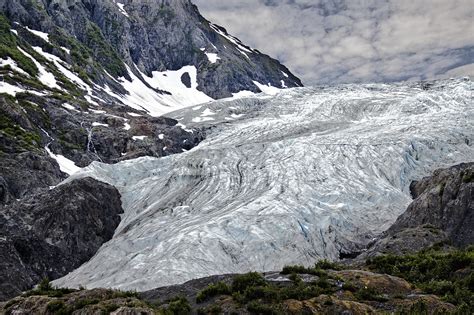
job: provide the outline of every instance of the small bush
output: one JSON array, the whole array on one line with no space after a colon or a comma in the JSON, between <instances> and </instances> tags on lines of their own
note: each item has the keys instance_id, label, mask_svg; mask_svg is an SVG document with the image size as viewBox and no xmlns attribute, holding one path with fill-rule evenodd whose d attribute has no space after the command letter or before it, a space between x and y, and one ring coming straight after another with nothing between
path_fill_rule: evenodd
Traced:
<instances>
[{"instance_id":1,"label":"small bush","mask_svg":"<svg viewBox=\"0 0 474 315\"><path fill-rule=\"evenodd\" d=\"M362 288L357 291L354 294L357 299L361 301L371 301L386 302L388 299L380 295L375 289L371 288Z\"/></svg>"},{"instance_id":2,"label":"small bush","mask_svg":"<svg viewBox=\"0 0 474 315\"><path fill-rule=\"evenodd\" d=\"M338 265L337 263L331 262L325 259L318 261L315 265L315 269L330 270L341 270L343 269L342 266Z\"/></svg>"},{"instance_id":3,"label":"small bush","mask_svg":"<svg viewBox=\"0 0 474 315\"><path fill-rule=\"evenodd\" d=\"M39 283L38 288L38 290L43 291L52 291L53 289L52 285L51 285L48 277L46 277Z\"/></svg>"},{"instance_id":4,"label":"small bush","mask_svg":"<svg viewBox=\"0 0 474 315\"><path fill-rule=\"evenodd\" d=\"M247 305L247 309L251 314L268 315L278 314L280 313L276 310L275 310L273 306L264 304L260 302L256 301L253 301Z\"/></svg>"},{"instance_id":5,"label":"small bush","mask_svg":"<svg viewBox=\"0 0 474 315\"><path fill-rule=\"evenodd\" d=\"M55 315L68 315L72 314L73 310L67 306L66 306L64 302L59 300L54 300L56 301L52 301L47 304L47 311Z\"/></svg>"},{"instance_id":6,"label":"small bush","mask_svg":"<svg viewBox=\"0 0 474 315\"><path fill-rule=\"evenodd\" d=\"M183 297L178 297L176 298L170 302L166 310L168 314L179 315L185 315L190 314L191 310L191 307L187 299Z\"/></svg>"},{"instance_id":7,"label":"small bush","mask_svg":"<svg viewBox=\"0 0 474 315\"><path fill-rule=\"evenodd\" d=\"M248 287L257 286L262 286L266 285L266 281L265 280L261 274L256 272L251 272L246 274L235 276L232 283L232 291L235 292L244 292Z\"/></svg>"},{"instance_id":8,"label":"small bush","mask_svg":"<svg viewBox=\"0 0 474 315\"><path fill-rule=\"evenodd\" d=\"M290 274L294 273L299 274L307 274L319 276L327 276L327 272L324 270L320 268L314 267L309 267L309 268L302 266L294 265L296 266L286 266L282 268L281 274Z\"/></svg>"},{"instance_id":9,"label":"small bush","mask_svg":"<svg viewBox=\"0 0 474 315\"><path fill-rule=\"evenodd\" d=\"M197 303L201 303L215 296L220 295L229 295L231 294L231 290L228 285L222 282L217 282L219 283L212 284L208 286L204 289L199 292L196 297L196 301Z\"/></svg>"}]
</instances>

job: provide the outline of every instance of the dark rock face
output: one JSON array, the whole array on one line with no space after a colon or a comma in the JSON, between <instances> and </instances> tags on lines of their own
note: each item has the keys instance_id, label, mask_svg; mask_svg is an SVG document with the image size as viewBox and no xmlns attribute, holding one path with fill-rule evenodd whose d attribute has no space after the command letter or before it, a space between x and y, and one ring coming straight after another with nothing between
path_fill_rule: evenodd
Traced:
<instances>
[{"instance_id":1,"label":"dark rock face","mask_svg":"<svg viewBox=\"0 0 474 315\"><path fill-rule=\"evenodd\" d=\"M62 185L52 190L33 195L18 202L0 208L0 258L0 300L15 296L37 284L44 277L54 279L62 276L76 268L91 258L102 244L111 238L120 221L120 215L123 211L121 204L120 195L114 187L89 178L85 178Z\"/></svg>"},{"instance_id":2,"label":"dark rock face","mask_svg":"<svg viewBox=\"0 0 474 315\"><path fill-rule=\"evenodd\" d=\"M15 201L15 199L20 199L27 195L35 194L43 188L47 188L55 185L65 178L65 174L61 172L57 163L45 153L31 152L23 152L16 154L4 154L0 160L0 204L7 204Z\"/></svg>"},{"instance_id":3,"label":"dark rock face","mask_svg":"<svg viewBox=\"0 0 474 315\"><path fill-rule=\"evenodd\" d=\"M440 243L449 242L458 247L463 247L474 243L474 208L473 203L474 197L473 193L474 187L474 163L467 163L458 165L445 169L438 169L430 176L411 184L411 192L414 200L407 209L388 230L384 233L380 239L374 241L368 249L351 262L362 263L366 258L383 254L403 255L409 253L414 253Z\"/></svg>"},{"instance_id":4,"label":"dark rock face","mask_svg":"<svg viewBox=\"0 0 474 315\"><path fill-rule=\"evenodd\" d=\"M427 224L433 226L446 232L453 244L457 246L466 246L474 243L474 163L461 164L447 169L437 170L433 175L413 184L411 187L412 193L416 198L408 208L406 212L399 217L395 223L388 231L389 235L395 233L407 228L411 228Z\"/></svg>"},{"instance_id":5,"label":"dark rock face","mask_svg":"<svg viewBox=\"0 0 474 315\"><path fill-rule=\"evenodd\" d=\"M124 12L113 0L72 0L66 1L52 0L40 0L37 5L31 5L31 0L0 0L0 9L13 21L53 34L57 31L57 26L92 50L92 55L108 72L117 77L123 76L128 77L127 72L120 60L124 61L137 76L135 65L148 76L153 71L177 70L187 65L193 65L197 67L199 89L213 98L229 97L233 93L245 90L260 92L254 81L282 88L282 79L288 87L302 86L301 81L276 60L244 45L238 39L228 35L224 28L214 25L201 16L196 6L189 0L157 1L153 0L123 0ZM217 53L220 59L215 63L208 59L206 53ZM113 81L105 76L97 81L105 81L113 87Z\"/></svg>"}]
</instances>

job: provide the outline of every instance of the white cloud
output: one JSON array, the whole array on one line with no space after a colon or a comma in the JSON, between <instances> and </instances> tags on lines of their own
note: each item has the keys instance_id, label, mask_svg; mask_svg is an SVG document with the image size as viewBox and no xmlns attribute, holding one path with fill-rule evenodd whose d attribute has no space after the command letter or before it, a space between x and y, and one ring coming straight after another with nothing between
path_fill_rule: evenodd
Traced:
<instances>
[{"instance_id":1,"label":"white cloud","mask_svg":"<svg viewBox=\"0 0 474 315\"><path fill-rule=\"evenodd\" d=\"M330 1L314 0L194 0L205 17L223 26L246 43L278 59L286 65L307 84L376 81L389 81L407 79L415 77L421 79L438 77L454 68L459 69L451 73L464 74L472 72L473 67L463 66L474 62L474 7L471 0L334 0Z\"/></svg>"}]
</instances>

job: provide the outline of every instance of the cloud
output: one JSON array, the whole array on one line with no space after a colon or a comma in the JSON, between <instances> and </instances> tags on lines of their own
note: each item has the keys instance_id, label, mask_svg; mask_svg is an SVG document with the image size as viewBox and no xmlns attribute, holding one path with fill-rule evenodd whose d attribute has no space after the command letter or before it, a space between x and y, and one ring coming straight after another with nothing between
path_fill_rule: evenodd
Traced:
<instances>
[{"instance_id":1,"label":"cloud","mask_svg":"<svg viewBox=\"0 0 474 315\"><path fill-rule=\"evenodd\" d=\"M203 15L211 21L227 28L230 33L238 37L244 42L278 59L286 65L307 84L328 84L354 82L396 81L416 78L421 79L437 78L449 73L464 74L472 74L473 67L468 65L474 63L474 9L471 0L270 0L193 0Z\"/></svg>"}]
</instances>

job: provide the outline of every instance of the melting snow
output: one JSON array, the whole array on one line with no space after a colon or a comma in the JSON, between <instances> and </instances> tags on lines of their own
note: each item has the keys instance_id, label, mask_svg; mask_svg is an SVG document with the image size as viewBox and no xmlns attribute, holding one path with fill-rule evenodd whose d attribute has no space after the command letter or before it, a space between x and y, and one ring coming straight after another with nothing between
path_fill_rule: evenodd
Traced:
<instances>
[{"instance_id":1,"label":"melting snow","mask_svg":"<svg viewBox=\"0 0 474 315\"><path fill-rule=\"evenodd\" d=\"M78 112L79 112L75 107L69 104L65 103L66 104L62 104L62 107L67 108L65 109L72 110Z\"/></svg>"},{"instance_id":2,"label":"melting snow","mask_svg":"<svg viewBox=\"0 0 474 315\"><path fill-rule=\"evenodd\" d=\"M238 50L245 56L249 59L250 59L247 53L253 53L253 51L249 50L249 49L242 45L239 39L231 35L227 34L220 29L220 28L213 24L210 24L211 28L215 31L222 36L227 39L235 45L236 45ZM225 45L224 48L226 48Z\"/></svg>"},{"instance_id":3,"label":"melting snow","mask_svg":"<svg viewBox=\"0 0 474 315\"><path fill-rule=\"evenodd\" d=\"M243 90L244 91L240 91L237 93L232 93L233 96L232 99L244 98L245 97L255 96L255 93L251 91Z\"/></svg>"},{"instance_id":4,"label":"melting snow","mask_svg":"<svg viewBox=\"0 0 474 315\"><path fill-rule=\"evenodd\" d=\"M92 125L92 126L97 127L101 126L104 127L109 127L109 125L107 124L105 124L97 122L93 122Z\"/></svg>"},{"instance_id":5,"label":"melting snow","mask_svg":"<svg viewBox=\"0 0 474 315\"><path fill-rule=\"evenodd\" d=\"M0 81L0 93L4 93L8 94L12 96L16 96L16 94L21 92L25 92L26 91L16 86L14 86L8 83Z\"/></svg>"},{"instance_id":6,"label":"melting snow","mask_svg":"<svg viewBox=\"0 0 474 315\"><path fill-rule=\"evenodd\" d=\"M22 69L18 67L17 63L12 59L9 57L6 59L0 59L0 67L9 66L15 71L23 75L28 76L30 75Z\"/></svg>"},{"instance_id":7,"label":"melting snow","mask_svg":"<svg viewBox=\"0 0 474 315\"><path fill-rule=\"evenodd\" d=\"M216 114L216 113L211 110L212 109L207 108L202 112L201 117L210 116L212 116Z\"/></svg>"},{"instance_id":8,"label":"melting snow","mask_svg":"<svg viewBox=\"0 0 474 315\"><path fill-rule=\"evenodd\" d=\"M98 110L90 109L91 112L98 114L104 114L107 112L103 110Z\"/></svg>"},{"instance_id":9,"label":"melting snow","mask_svg":"<svg viewBox=\"0 0 474 315\"><path fill-rule=\"evenodd\" d=\"M49 146L46 146L45 149L52 158L56 160L59 165L61 171L69 175L71 175L75 173L81 169L81 168L76 166L74 162L61 155L57 155L52 152L49 148Z\"/></svg>"},{"instance_id":10,"label":"melting snow","mask_svg":"<svg viewBox=\"0 0 474 315\"><path fill-rule=\"evenodd\" d=\"M141 117L142 115L135 113L131 112L127 112L127 114L133 117Z\"/></svg>"},{"instance_id":11,"label":"melting snow","mask_svg":"<svg viewBox=\"0 0 474 315\"><path fill-rule=\"evenodd\" d=\"M133 136L132 139L135 140L143 140L148 137L146 136Z\"/></svg>"},{"instance_id":12,"label":"melting snow","mask_svg":"<svg viewBox=\"0 0 474 315\"><path fill-rule=\"evenodd\" d=\"M209 61L209 62L213 64L217 62L217 60L218 60L222 59L215 53L205 53Z\"/></svg>"},{"instance_id":13,"label":"melting snow","mask_svg":"<svg viewBox=\"0 0 474 315\"><path fill-rule=\"evenodd\" d=\"M39 79L42 83L51 88L63 89L57 84L57 82L53 74L47 71L45 67L42 65L35 59L29 54L25 51L18 47L18 50L23 54L32 60L35 64L39 71Z\"/></svg>"},{"instance_id":14,"label":"melting snow","mask_svg":"<svg viewBox=\"0 0 474 315\"><path fill-rule=\"evenodd\" d=\"M28 31L41 38L47 42L50 43L49 38L49 34L44 32L39 31L30 29L29 27L25 27Z\"/></svg>"},{"instance_id":15,"label":"melting snow","mask_svg":"<svg viewBox=\"0 0 474 315\"><path fill-rule=\"evenodd\" d=\"M119 8L120 12L127 17L131 17L129 15L124 8L125 4L118 2L114 0L114 1Z\"/></svg>"},{"instance_id":16,"label":"melting snow","mask_svg":"<svg viewBox=\"0 0 474 315\"><path fill-rule=\"evenodd\" d=\"M198 123L203 122L216 120L214 118L210 117L196 117L192 119L192 122Z\"/></svg>"},{"instance_id":17,"label":"melting snow","mask_svg":"<svg viewBox=\"0 0 474 315\"><path fill-rule=\"evenodd\" d=\"M271 86L271 85L269 82L268 85L264 85L256 81L253 81L254 84L264 93L270 95L274 95L278 94L281 90L281 89Z\"/></svg>"}]
</instances>

